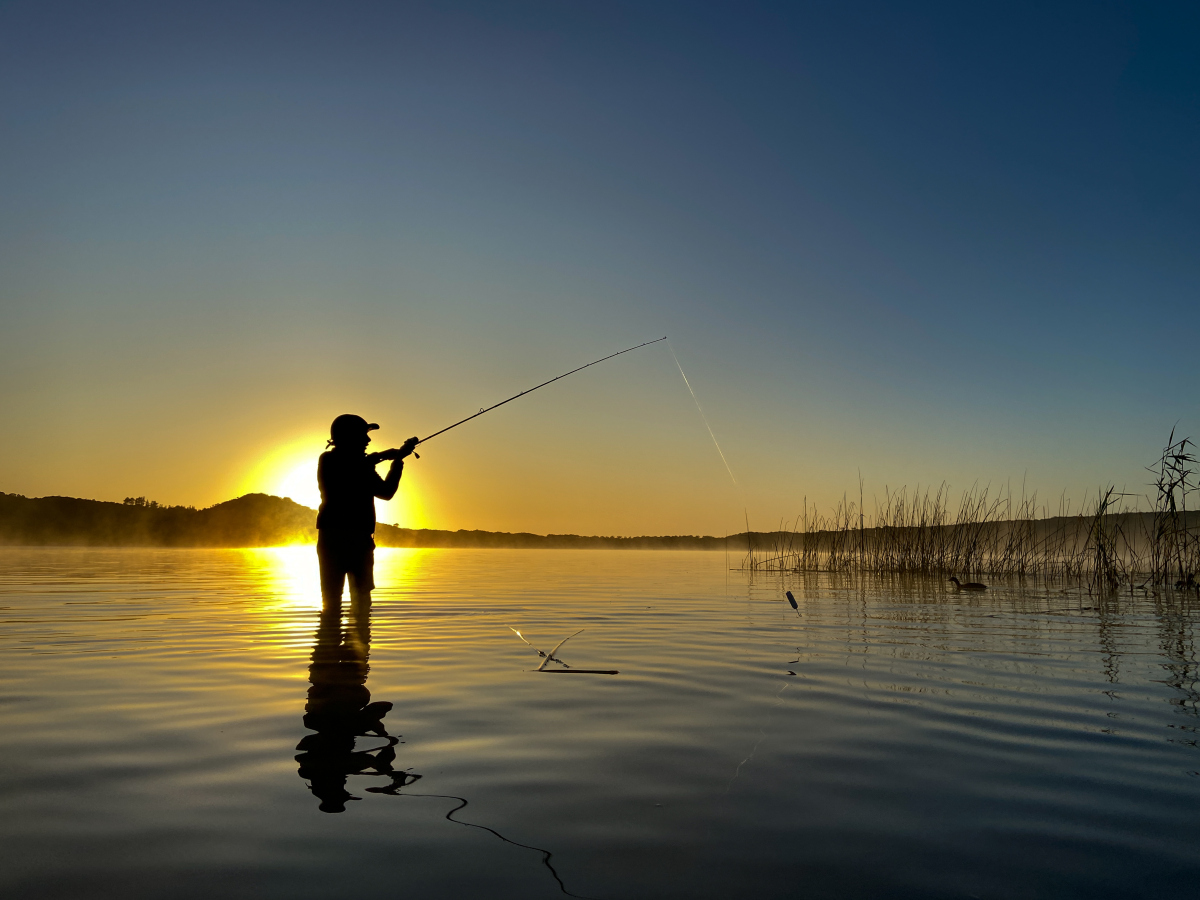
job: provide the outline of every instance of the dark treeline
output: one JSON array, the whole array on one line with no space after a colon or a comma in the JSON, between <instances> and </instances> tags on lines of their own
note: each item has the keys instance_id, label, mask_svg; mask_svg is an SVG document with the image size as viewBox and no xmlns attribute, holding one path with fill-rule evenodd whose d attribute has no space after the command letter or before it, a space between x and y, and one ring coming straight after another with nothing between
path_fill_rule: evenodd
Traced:
<instances>
[{"instance_id":1,"label":"dark treeline","mask_svg":"<svg viewBox=\"0 0 1200 900\"><path fill-rule=\"evenodd\" d=\"M138 497L119 503L63 497L28 498L18 495L0 493L0 545L171 547L260 547L316 542L315 511L289 499L253 493L204 509L163 505ZM417 529L401 528L380 523L377 528L376 543L383 547L564 549L725 549L725 538L692 536L614 537ZM743 536L739 546L743 552L747 545Z\"/></svg>"}]
</instances>

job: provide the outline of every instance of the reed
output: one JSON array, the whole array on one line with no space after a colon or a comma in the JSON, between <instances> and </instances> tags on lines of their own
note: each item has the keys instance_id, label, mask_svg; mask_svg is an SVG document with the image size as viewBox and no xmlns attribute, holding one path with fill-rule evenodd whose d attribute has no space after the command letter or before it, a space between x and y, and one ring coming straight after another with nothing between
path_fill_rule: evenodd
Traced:
<instances>
[{"instance_id":1,"label":"reed","mask_svg":"<svg viewBox=\"0 0 1200 900\"><path fill-rule=\"evenodd\" d=\"M1023 488L1015 498L1010 488L996 494L988 485L973 484L953 501L949 485L886 488L869 515L865 509L861 481L858 503L845 495L826 516L804 500L801 515L766 534L751 534L747 522L747 553L741 568L766 572L863 572L974 576L1036 576L1053 579L1079 578L1098 591L1145 579L1144 585L1189 588L1188 574L1200 571L1200 513L1195 512L1197 462L1190 439L1176 440L1173 432L1157 463L1149 469L1155 477L1148 513L1130 507L1131 496L1107 485L1082 509L1073 515L1064 496L1053 511Z\"/></svg>"},{"instance_id":2,"label":"reed","mask_svg":"<svg viewBox=\"0 0 1200 900\"><path fill-rule=\"evenodd\" d=\"M1197 457L1187 448L1196 446L1189 438L1175 440L1173 430L1158 462L1147 469L1155 476L1154 512L1149 537L1149 574L1153 583L1160 586L1175 581L1186 583L1189 576L1197 573L1200 551L1193 516L1189 517L1188 502L1198 489L1195 479Z\"/></svg>"}]
</instances>

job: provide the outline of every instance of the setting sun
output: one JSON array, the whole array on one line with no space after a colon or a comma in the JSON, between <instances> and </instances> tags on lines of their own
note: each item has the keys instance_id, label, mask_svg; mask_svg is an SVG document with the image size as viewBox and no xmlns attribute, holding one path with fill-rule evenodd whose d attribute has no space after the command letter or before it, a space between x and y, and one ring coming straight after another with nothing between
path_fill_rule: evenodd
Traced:
<instances>
[{"instance_id":1,"label":"setting sun","mask_svg":"<svg viewBox=\"0 0 1200 900\"><path fill-rule=\"evenodd\" d=\"M320 495L316 478L317 459L324 448L325 439L315 436L297 439L274 448L252 467L239 487L239 494L262 493L289 498L305 506L315 509L320 505Z\"/></svg>"},{"instance_id":2,"label":"setting sun","mask_svg":"<svg viewBox=\"0 0 1200 900\"><path fill-rule=\"evenodd\" d=\"M289 498L302 505L315 509L319 507L321 499L316 477L317 460L325 445L324 437L305 437L286 443L272 450L254 465L239 486L238 494L262 493ZM425 503L414 478L404 477L397 493L391 501L376 501L378 521L408 528L428 528L429 524Z\"/></svg>"}]
</instances>

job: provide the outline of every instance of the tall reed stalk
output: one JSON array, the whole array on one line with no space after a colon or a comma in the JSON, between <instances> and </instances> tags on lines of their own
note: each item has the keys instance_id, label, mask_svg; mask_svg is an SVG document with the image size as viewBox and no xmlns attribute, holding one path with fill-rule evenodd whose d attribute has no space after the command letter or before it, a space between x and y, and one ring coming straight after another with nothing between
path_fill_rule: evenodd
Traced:
<instances>
[{"instance_id":1,"label":"tall reed stalk","mask_svg":"<svg viewBox=\"0 0 1200 900\"><path fill-rule=\"evenodd\" d=\"M953 505L949 486L885 489L882 500L876 497L870 526L866 522L862 484L857 504L844 495L827 517L805 502L802 514L766 535L747 533L748 553L742 567L758 571L854 571L1066 578L1082 578L1094 589L1110 589L1144 576L1154 586L1187 586L1188 574L1200 571L1200 515L1195 510L1197 460L1190 439L1175 440L1173 431L1159 461L1149 470L1155 475L1150 514L1128 508L1128 496L1111 485L1097 492L1096 499L1072 516L1064 496L1054 514L1023 489L1015 500L1010 490L994 495L989 486L972 485Z\"/></svg>"}]
</instances>

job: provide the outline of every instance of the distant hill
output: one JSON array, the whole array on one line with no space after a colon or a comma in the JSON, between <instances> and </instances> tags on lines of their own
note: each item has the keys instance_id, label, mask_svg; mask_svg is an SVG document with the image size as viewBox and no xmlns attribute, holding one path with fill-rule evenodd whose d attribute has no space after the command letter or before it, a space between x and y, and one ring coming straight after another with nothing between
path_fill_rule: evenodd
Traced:
<instances>
[{"instance_id":1,"label":"distant hill","mask_svg":"<svg viewBox=\"0 0 1200 900\"><path fill-rule=\"evenodd\" d=\"M262 494L250 494L204 509L164 506L135 497L120 503L61 497L28 498L20 495L0 493L0 545L39 545L177 547L260 547L316 542L315 511L288 499ZM374 539L382 547L566 549L725 549L725 538L688 536L611 537L455 530L451 531L401 528L380 523Z\"/></svg>"}]
</instances>

